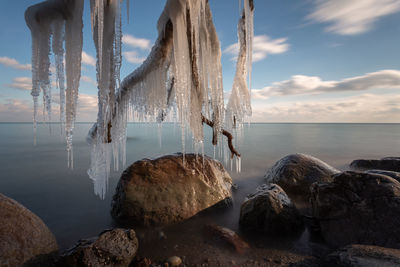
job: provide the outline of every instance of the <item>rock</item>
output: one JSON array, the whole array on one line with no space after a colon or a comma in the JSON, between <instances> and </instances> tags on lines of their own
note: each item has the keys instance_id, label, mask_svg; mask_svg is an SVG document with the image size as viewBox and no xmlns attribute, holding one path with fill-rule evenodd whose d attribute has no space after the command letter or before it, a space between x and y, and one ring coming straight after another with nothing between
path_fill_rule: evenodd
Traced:
<instances>
[{"instance_id":1,"label":"rock","mask_svg":"<svg viewBox=\"0 0 400 267\"><path fill-rule=\"evenodd\" d=\"M355 160L351 162L350 167L354 169L359 169L363 170L368 169L374 169L391 171L400 172L400 158L394 157L385 157L387 158L383 158L380 160L371 160L361 159Z\"/></svg>"},{"instance_id":2,"label":"rock","mask_svg":"<svg viewBox=\"0 0 400 267\"><path fill-rule=\"evenodd\" d=\"M344 247L328 255L324 261L324 265L332 267L370 267L374 266L378 267L400 266L400 250L368 245L359 245L357 244Z\"/></svg>"},{"instance_id":3,"label":"rock","mask_svg":"<svg viewBox=\"0 0 400 267\"><path fill-rule=\"evenodd\" d=\"M400 182L400 172L389 171L381 170L367 170L366 173L372 173L384 175L388 176Z\"/></svg>"},{"instance_id":4,"label":"rock","mask_svg":"<svg viewBox=\"0 0 400 267\"><path fill-rule=\"evenodd\" d=\"M208 224L210 225L206 225L206 229L211 233L230 245L234 248L237 253L241 254L245 252L246 250L250 248L249 245L238 236L237 233L227 228L212 224Z\"/></svg>"},{"instance_id":5,"label":"rock","mask_svg":"<svg viewBox=\"0 0 400 267\"><path fill-rule=\"evenodd\" d=\"M54 236L41 219L19 203L12 199L0 194L0 266L21 266L29 261L33 261L41 255L49 254L58 250L57 242Z\"/></svg>"},{"instance_id":6,"label":"rock","mask_svg":"<svg viewBox=\"0 0 400 267\"><path fill-rule=\"evenodd\" d=\"M267 172L265 176L267 183L275 183L282 187L282 189L292 197L295 195L299 195L307 202L310 194L310 187L313 182L328 182L332 181L331 175L339 173L339 170L335 169L324 162L312 156L303 154L293 154L285 157L276 162Z\"/></svg>"},{"instance_id":7,"label":"rock","mask_svg":"<svg viewBox=\"0 0 400 267\"><path fill-rule=\"evenodd\" d=\"M182 160L182 154L175 154L161 157L153 160L145 159L136 162L126 169L122 175L117 187L112 203L112 216L117 219L128 219L135 222L146 225L159 224L168 224L181 221L190 217L203 210L231 197L231 193L232 179L220 163L206 156L203 159L201 155L189 154L185 154L185 166Z\"/></svg>"},{"instance_id":8,"label":"rock","mask_svg":"<svg viewBox=\"0 0 400 267\"><path fill-rule=\"evenodd\" d=\"M130 229L123 229L118 228L111 230L107 230L101 233L98 237L87 239L79 240L76 245L65 252L60 258L58 262L59 266L66 266L70 267L79 266L129 266L129 265L135 256L138 248L138 241L134 230Z\"/></svg>"},{"instance_id":9,"label":"rock","mask_svg":"<svg viewBox=\"0 0 400 267\"><path fill-rule=\"evenodd\" d=\"M170 266L179 266L182 262L181 258L177 256L171 256L173 257L168 258L167 262L168 262Z\"/></svg>"},{"instance_id":10,"label":"rock","mask_svg":"<svg viewBox=\"0 0 400 267\"><path fill-rule=\"evenodd\" d=\"M265 184L259 187L258 187L255 193L248 195L241 207L239 224L241 229L245 230L269 233L270 234L289 234L299 232L303 230L304 226L302 217L299 213L295 206L281 187L275 184Z\"/></svg>"},{"instance_id":11,"label":"rock","mask_svg":"<svg viewBox=\"0 0 400 267\"><path fill-rule=\"evenodd\" d=\"M334 180L331 184L315 183L312 187L311 201L313 212L313 216L318 220L321 233L326 242L332 246L339 247L349 244L368 244L398 248L400 247L400 183L388 176L376 174L354 172L348 171L334 176Z\"/></svg>"}]
</instances>

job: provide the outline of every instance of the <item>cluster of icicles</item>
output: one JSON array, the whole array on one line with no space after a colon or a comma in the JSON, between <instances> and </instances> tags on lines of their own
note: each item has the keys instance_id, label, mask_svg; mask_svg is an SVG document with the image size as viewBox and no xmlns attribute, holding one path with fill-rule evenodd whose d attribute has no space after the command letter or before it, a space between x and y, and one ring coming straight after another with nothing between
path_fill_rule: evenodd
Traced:
<instances>
[{"instance_id":1,"label":"cluster of icicles","mask_svg":"<svg viewBox=\"0 0 400 267\"><path fill-rule=\"evenodd\" d=\"M121 64L121 0L90 0L93 39L97 53L98 113L97 121L90 130L87 141L92 145L91 164L88 174L93 181L95 194L105 198L111 163L117 169L126 163L126 145L127 123L130 118L139 121L177 121L181 124L183 156L185 151L185 133L188 127L192 134L194 145L197 151L203 151L203 129L202 116L213 120L213 134L220 144L225 144L221 132L223 127L232 130L237 129L251 113L249 83L250 78L253 30L253 0L244 0L243 13L238 26L239 50L236 73L231 95L225 111L224 104L220 45L207 0L168 0L158 22L158 37L148 57L142 65L120 82L119 75ZM56 62L57 84L60 90L60 116L61 124L65 129L70 166L72 166L72 139L78 95L82 46L82 22L83 0L49 0L26 9L26 21L32 32L32 95L34 99L34 128L36 128L37 103L41 87L43 94L44 106L50 119L51 109L50 63L49 56L51 43ZM225 145L225 160L231 157ZM237 170L240 171L240 158L236 160ZM65 64L63 42L65 41ZM64 68L66 76L66 86L64 76Z\"/></svg>"}]
</instances>

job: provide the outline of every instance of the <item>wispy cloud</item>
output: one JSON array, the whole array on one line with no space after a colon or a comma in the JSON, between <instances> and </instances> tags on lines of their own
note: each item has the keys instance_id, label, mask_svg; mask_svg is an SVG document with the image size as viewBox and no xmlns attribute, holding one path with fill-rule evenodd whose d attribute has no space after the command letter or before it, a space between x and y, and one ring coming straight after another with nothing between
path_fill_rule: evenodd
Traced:
<instances>
[{"instance_id":1,"label":"wispy cloud","mask_svg":"<svg viewBox=\"0 0 400 267\"><path fill-rule=\"evenodd\" d=\"M271 96L306 94L314 94L341 91L358 91L371 89L388 88L400 88L400 70L382 70L376 72L368 73L364 75L349 78L338 81L324 81L319 77L315 76L295 75L288 80L276 82L271 85L258 90L252 90L252 97L256 99L265 99Z\"/></svg>"},{"instance_id":2,"label":"wispy cloud","mask_svg":"<svg viewBox=\"0 0 400 267\"><path fill-rule=\"evenodd\" d=\"M287 42L287 38L272 39L266 35L255 35L253 42L253 62L259 61L265 58L270 54L280 54L288 51L290 46ZM224 49L224 53L233 55L232 60L236 60L240 44L236 43L231 45Z\"/></svg>"},{"instance_id":3,"label":"wispy cloud","mask_svg":"<svg viewBox=\"0 0 400 267\"><path fill-rule=\"evenodd\" d=\"M84 51L82 51L82 63L87 65L94 66L96 65L96 60L95 58Z\"/></svg>"},{"instance_id":4,"label":"wispy cloud","mask_svg":"<svg viewBox=\"0 0 400 267\"><path fill-rule=\"evenodd\" d=\"M261 104L257 104L253 105L253 112L252 121L257 122L366 122L364 123L373 122L398 122L400 119L400 94L382 95L366 94L349 97L325 100L311 101L277 103L269 105Z\"/></svg>"},{"instance_id":5,"label":"wispy cloud","mask_svg":"<svg viewBox=\"0 0 400 267\"><path fill-rule=\"evenodd\" d=\"M18 77L14 78L11 84L5 84L6 87L22 90L31 90L32 88L32 79L29 77Z\"/></svg>"},{"instance_id":6,"label":"wispy cloud","mask_svg":"<svg viewBox=\"0 0 400 267\"><path fill-rule=\"evenodd\" d=\"M400 0L314 0L314 8L311 14L307 16L308 19L316 22L330 24L326 27L326 31L344 35L351 35L363 33L369 31L374 25L378 19L386 15L392 14L400 11Z\"/></svg>"},{"instance_id":7,"label":"wispy cloud","mask_svg":"<svg viewBox=\"0 0 400 267\"><path fill-rule=\"evenodd\" d=\"M140 64L147 58L143 57L140 57L136 51L126 51L128 52L123 52L123 55L128 62L135 64Z\"/></svg>"},{"instance_id":8,"label":"wispy cloud","mask_svg":"<svg viewBox=\"0 0 400 267\"><path fill-rule=\"evenodd\" d=\"M19 63L16 59L7 57L0 57L0 64L17 69L24 70L31 70L31 64L23 64Z\"/></svg>"},{"instance_id":9,"label":"wispy cloud","mask_svg":"<svg viewBox=\"0 0 400 267\"><path fill-rule=\"evenodd\" d=\"M97 86L97 82L95 80L88 76L83 76L85 75L81 76L81 81L83 81L91 84L95 86Z\"/></svg>"},{"instance_id":10,"label":"wispy cloud","mask_svg":"<svg viewBox=\"0 0 400 267\"><path fill-rule=\"evenodd\" d=\"M135 48L139 48L145 50L146 50L150 49L151 45L151 44L150 40L142 38L138 38L132 35L128 34L124 34L122 38L122 42L125 44Z\"/></svg>"}]
</instances>

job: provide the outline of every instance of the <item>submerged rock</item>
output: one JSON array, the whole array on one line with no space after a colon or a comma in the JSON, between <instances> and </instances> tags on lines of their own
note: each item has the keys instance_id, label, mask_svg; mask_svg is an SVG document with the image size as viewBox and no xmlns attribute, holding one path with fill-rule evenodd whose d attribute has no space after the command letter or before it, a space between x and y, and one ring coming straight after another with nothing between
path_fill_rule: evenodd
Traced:
<instances>
[{"instance_id":1,"label":"submerged rock","mask_svg":"<svg viewBox=\"0 0 400 267\"><path fill-rule=\"evenodd\" d=\"M238 236L237 233L230 229L216 225L212 224L208 224L210 225L206 225L206 229L212 234L227 243L234 248L237 253L241 254L245 252L246 250L250 248L249 245Z\"/></svg>"},{"instance_id":2,"label":"submerged rock","mask_svg":"<svg viewBox=\"0 0 400 267\"><path fill-rule=\"evenodd\" d=\"M381 267L400 266L400 250L375 246L367 245L363 245L355 244L340 249L332 253L327 256L324 262L325 266L336 267L368 267L377 266Z\"/></svg>"},{"instance_id":3,"label":"submerged rock","mask_svg":"<svg viewBox=\"0 0 400 267\"><path fill-rule=\"evenodd\" d=\"M19 203L12 199L0 194L0 266L20 266L30 261L35 261L35 258L51 253L58 250L57 242L54 236L41 219Z\"/></svg>"},{"instance_id":4,"label":"submerged rock","mask_svg":"<svg viewBox=\"0 0 400 267\"><path fill-rule=\"evenodd\" d=\"M303 218L282 188L275 184L265 184L259 187L258 187L255 193L249 195L241 206L239 224L241 229L249 231L265 232L271 234L282 235L301 232L304 228Z\"/></svg>"},{"instance_id":5,"label":"submerged rock","mask_svg":"<svg viewBox=\"0 0 400 267\"><path fill-rule=\"evenodd\" d=\"M76 245L65 252L60 258L58 264L60 266L72 267L79 266L129 266L129 265L135 256L138 248L138 241L134 230L130 229L115 229L111 230L107 230L101 233L98 237L94 238L79 240Z\"/></svg>"},{"instance_id":6,"label":"submerged rock","mask_svg":"<svg viewBox=\"0 0 400 267\"><path fill-rule=\"evenodd\" d=\"M312 156L304 154L293 154L284 157L275 163L267 172L265 176L267 183L274 183L279 185L287 193L292 197L292 194L302 198L307 201L310 194L310 186L315 182L328 182L332 181L331 175L341 172L340 171L330 166L324 162Z\"/></svg>"},{"instance_id":7,"label":"submerged rock","mask_svg":"<svg viewBox=\"0 0 400 267\"><path fill-rule=\"evenodd\" d=\"M350 167L354 169L359 169L363 170L368 169L374 169L391 171L400 172L400 158L396 157L387 157L379 160L371 160L361 159L355 160L351 162Z\"/></svg>"},{"instance_id":8,"label":"submerged rock","mask_svg":"<svg viewBox=\"0 0 400 267\"><path fill-rule=\"evenodd\" d=\"M313 212L313 216L318 220L321 233L328 244L335 247L340 247L344 245L357 243L360 244L370 244L388 247L400 248L400 183L388 176L376 174L352 172L348 171L334 176L334 181L328 184L316 183L312 186L312 191L311 200Z\"/></svg>"},{"instance_id":9,"label":"submerged rock","mask_svg":"<svg viewBox=\"0 0 400 267\"><path fill-rule=\"evenodd\" d=\"M191 154L185 154L185 164L182 160L182 154L175 154L161 157L153 160L145 159L136 162L126 169L121 177L113 197L111 215L117 219L128 219L145 225L154 224L168 224L184 220L207 208L227 199L231 199L231 193L232 179L228 173L220 163L206 156Z\"/></svg>"}]
</instances>

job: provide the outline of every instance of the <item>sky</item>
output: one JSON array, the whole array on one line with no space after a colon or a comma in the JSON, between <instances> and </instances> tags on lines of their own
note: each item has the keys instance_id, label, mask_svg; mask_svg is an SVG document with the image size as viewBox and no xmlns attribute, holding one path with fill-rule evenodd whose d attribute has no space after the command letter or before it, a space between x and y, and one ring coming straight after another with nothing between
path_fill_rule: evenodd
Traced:
<instances>
[{"instance_id":1,"label":"sky","mask_svg":"<svg viewBox=\"0 0 400 267\"><path fill-rule=\"evenodd\" d=\"M253 122L327 122L400 123L400 0L255 0L252 94ZM0 115L0 122L28 122L32 120L33 102L30 94L31 84L31 36L24 19L25 8L42 1L30 0L3 0L0 12ZM156 24L166 0L130 0L130 8L123 7L123 57L121 79L133 71L145 59L157 37ZM227 96L232 86L235 69L237 34L236 28L240 13L239 0L209 0L215 25L221 43L224 89ZM77 121L95 121L97 112L96 55L91 33L89 1L85 1L84 16L82 67ZM57 119L57 105L54 104L53 118Z\"/></svg>"}]
</instances>

